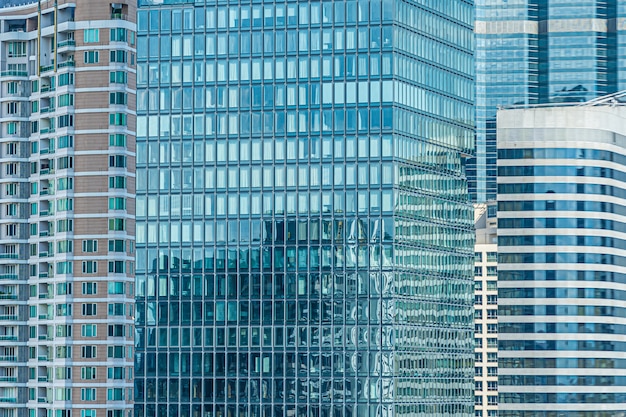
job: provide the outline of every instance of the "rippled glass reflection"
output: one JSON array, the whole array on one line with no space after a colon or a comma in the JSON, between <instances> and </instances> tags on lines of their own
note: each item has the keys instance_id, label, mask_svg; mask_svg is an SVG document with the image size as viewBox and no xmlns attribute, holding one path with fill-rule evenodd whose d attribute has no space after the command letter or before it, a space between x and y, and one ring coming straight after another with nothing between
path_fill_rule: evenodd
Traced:
<instances>
[{"instance_id":1,"label":"rippled glass reflection","mask_svg":"<svg viewBox=\"0 0 626 417\"><path fill-rule=\"evenodd\" d=\"M137 335L136 416L298 416L473 415L472 294L473 233L461 155L472 151L473 102L472 9L470 2L457 0L429 7L389 0L229 4L148 5L140 8L138 69L137 276Z\"/></svg>"}]
</instances>

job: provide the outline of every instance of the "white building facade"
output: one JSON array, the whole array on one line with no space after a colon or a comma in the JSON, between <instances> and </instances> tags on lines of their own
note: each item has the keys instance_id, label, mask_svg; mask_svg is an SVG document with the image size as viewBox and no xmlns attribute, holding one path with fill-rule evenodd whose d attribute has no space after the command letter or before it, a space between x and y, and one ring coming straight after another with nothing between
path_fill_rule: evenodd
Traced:
<instances>
[{"instance_id":1,"label":"white building facade","mask_svg":"<svg viewBox=\"0 0 626 417\"><path fill-rule=\"evenodd\" d=\"M509 109L498 113L498 210L499 366L500 416L515 417L617 417L626 414L626 339L626 147L626 107L621 93L582 104Z\"/></svg>"},{"instance_id":2,"label":"white building facade","mask_svg":"<svg viewBox=\"0 0 626 417\"><path fill-rule=\"evenodd\" d=\"M498 310L497 299L498 295L497 282L497 234L495 205L477 204L475 210L476 243L475 248L475 416L480 417L497 417L498 404Z\"/></svg>"}]
</instances>

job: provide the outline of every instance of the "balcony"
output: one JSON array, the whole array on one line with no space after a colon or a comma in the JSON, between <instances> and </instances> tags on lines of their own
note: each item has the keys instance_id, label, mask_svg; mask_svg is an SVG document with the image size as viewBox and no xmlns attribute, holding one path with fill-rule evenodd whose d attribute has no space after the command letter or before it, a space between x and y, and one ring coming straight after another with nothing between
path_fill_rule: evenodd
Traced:
<instances>
[{"instance_id":1,"label":"balcony","mask_svg":"<svg viewBox=\"0 0 626 417\"><path fill-rule=\"evenodd\" d=\"M42 73L54 70L54 65L49 65L45 66L40 66L40 73ZM43 92L43 89L42 90Z\"/></svg>"},{"instance_id":2,"label":"balcony","mask_svg":"<svg viewBox=\"0 0 626 417\"><path fill-rule=\"evenodd\" d=\"M0 356L0 361L11 362L16 362L17 360L17 356L15 355L6 355L4 356Z\"/></svg>"},{"instance_id":3,"label":"balcony","mask_svg":"<svg viewBox=\"0 0 626 417\"><path fill-rule=\"evenodd\" d=\"M28 77L28 72L26 71L2 71L4 72L0 72L0 77L5 77L9 76L14 77Z\"/></svg>"},{"instance_id":4,"label":"balcony","mask_svg":"<svg viewBox=\"0 0 626 417\"><path fill-rule=\"evenodd\" d=\"M17 321L18 319L18 315L11 314L9 315L0 315L0 320L11 321Z\"/></svg>"},{"instance_id":5,"label":"balcony","mask_svg":"<svg viewBox=\"0 0 626 417\"><path fill-rule=\"evenodd\" d=\"M17 336L15 335L0 335L0 341L17 341Z\"/></svg>"},{"instance_id":6,"label":"balcony","mask_svg":"<svg viewBox=\"0 0 626 417\"><path fill-rule=\"evenodd\" d=\"M4 376L0 376L0 382L16 382L17 380L17 378L16 377Z\"/></svg>"},{"instance_id":7,"label":"balcony","mask_svg":"<svg viewBox=\"0 0 626 417\"><path fill-rule=\"evenodd\" d=\"M58 68L70 67L74 67L75 65L75 61L71 60L70 60L58 64Z\"/></svg>"},{"instance_id":8,"label":"balcony","mask_svg":"<svg viewBox=\"0 0 626 417\"><path fill-rule=\"evenodd\" d=\"M75 46L75 41L73 40L67 40L65 41L60 42L57 44L57 48L70 47L71 47Z\"/></svg>"},{"instance_id":9,"label":"balcony","mask_svg":"<svg viewBox=\"0 0 626 417\"><path fill-rule=\"evenodd\" d=\"M16 274L0 274L0 280L5 279L13 280L17 280L18 279L18 275Z\"/></svg>"},{"instance_id":10,"label":"balcony","mask_svg":"<svg viewBox=\"0 0 626 417\"><path fill-rule=\"evenodd\" d=\"M15 300L18 298L16 294L0 294L0 300Z\"/></svg>"},{"instance_id":11,"label":"balcony","mask_svg":"<svg viewBox=\"0 0 626 417\"><path fill-rule=\"evenodd\" d=\"M0 403L16 403L17 401L18 400L14 397L0 397Z\"/></svg>"},{"instance_id":12,"label":"balcony","mask_svg":"<svg viewBox=\"0 0 626 417\"><path fill-rule=\"evenodd\" d=\"M111 15L111 19L114 20L128 20L128 16L126 14L120 13L112 13Z\"/></svg>"},{"instance_id":13,"label":"balcony","mask_svg":"<svg viewBox=\"0 0 626 417\"><path fill-rule=\"evenodd\" d=\"M0 259L18 259L19 255L15 253L4 253L0 254Z\"/></svg>"}]
</instances>

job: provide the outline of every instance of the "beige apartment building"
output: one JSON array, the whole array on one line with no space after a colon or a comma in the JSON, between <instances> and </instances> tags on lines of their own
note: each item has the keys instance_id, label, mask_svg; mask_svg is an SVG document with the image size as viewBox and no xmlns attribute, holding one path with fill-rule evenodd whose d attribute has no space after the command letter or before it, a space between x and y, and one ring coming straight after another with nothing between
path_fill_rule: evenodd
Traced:
<instances>
[{"instance_id":1,"label":"beige apartment building","mask_svg":"<svg viewBox=\"0 0 626 417\"><path fill-rule=\"evenodd\" d=\"M8 1L0 11L0 417L129 417L132 411L133 341L135 146L135 29L136 1L56 0L12 6Z\"/></svg>"},{"instance_id":2,"label":"beige apartment building","mask_svg":"<svg viewBox=\"0 0 626 417\"><path fill-rule=\"evenodd\" d=\"M498 413L498 325L497 252L497 231L496 204L477 204L475 208L475 223L476 233L475 258L475 417L496 417Z\"/></svg>"}]
</instances>

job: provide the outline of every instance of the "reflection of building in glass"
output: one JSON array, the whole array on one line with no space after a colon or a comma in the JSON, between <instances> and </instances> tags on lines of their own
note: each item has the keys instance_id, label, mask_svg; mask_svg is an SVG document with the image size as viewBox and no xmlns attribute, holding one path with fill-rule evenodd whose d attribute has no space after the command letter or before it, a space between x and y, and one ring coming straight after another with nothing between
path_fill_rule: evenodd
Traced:
<instances>
[{"instance_id":1,"label":"reflection of building in glass","mask_svg":"<svg viewBox=\"0 0 626 417\"><path fill-rule=\"evenodd\" d=\"M510 109L498 112L498 194L499 384L500 396L499 413L500 417L561 415L606 417L626 414L626 389L623 382L626 367L623 319L625 274L624 203L626 148L626 108L622 103L624 93L617 96L598 99L583 105Z\"/></svg>"},{"instance_id":2,"label":"reflection of building in glass","mask_svg":"<svg viewBox=\"0 0 626 417\"><path fill-rule=\"evenodd\" d=\"M0 10L0 417L127 417L133 410L134 241L135 79L135 5L125 0L110 2L62 1L3 1Z\"/></svg>"},{"instance_id":3,"label":"reflection of building in glass","mask_svg":"<svg viewBox=\"0 0 626 417\"><path fill-rule=\"evenodd\" d=\"M472 207L468 202L462 160L473 146L473 10L471 1L448 0L429 7L400 1L377 0L214 5L200 2L140 6L138 45L138 211L136 411L138 416L296 416L473 415L472 273L473 259Z\"/></svg>"},{"instance_id":4,"label":"reflection of building in glass","mask_svg":"<svg viewBox=\"0 0 626 417\"><path fill-rule=\"evenodd\" d=\"M545 0L476 0L477 125L476 158L467 162L471 197L478 202L496 199L496 112L498 105L582 102L626 88L624 66L617 64L625 58L623 45L626 41L626 0L549 1Z\"/></svg>"}]
</instances>

